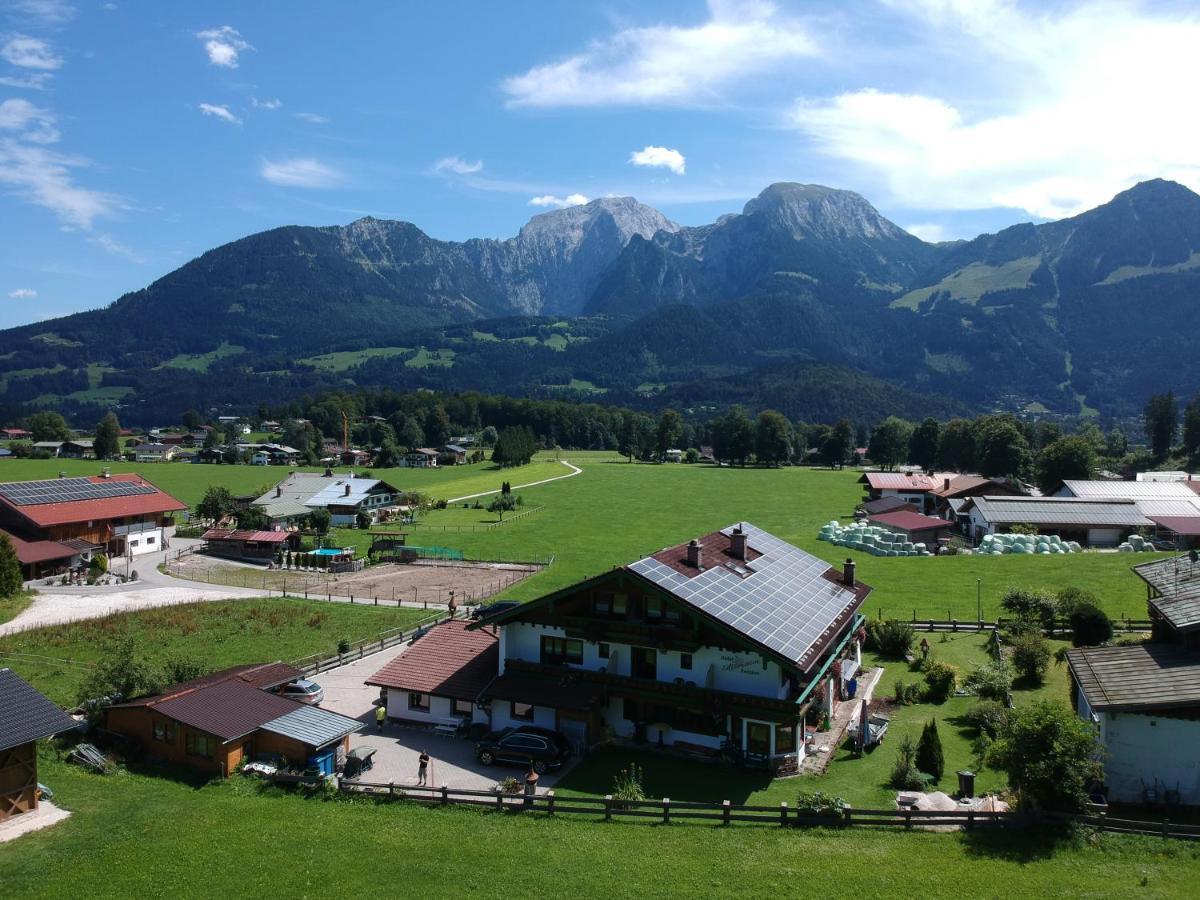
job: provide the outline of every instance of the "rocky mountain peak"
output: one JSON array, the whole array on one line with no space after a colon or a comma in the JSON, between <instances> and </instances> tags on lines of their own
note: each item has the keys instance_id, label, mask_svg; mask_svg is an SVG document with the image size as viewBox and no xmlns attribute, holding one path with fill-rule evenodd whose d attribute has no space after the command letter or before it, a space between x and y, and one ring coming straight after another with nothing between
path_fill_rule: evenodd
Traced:
<instances>
[{"instance_id":1,"label":"rocky mountain peak","mask_svg":"<svg viewBox=\"0 0 1200 900\"><path fill-rule=\"evenodd\" d=\"M600 224L608 230L622 247L636 234L648 239L658 231L677 232L680 226L663 216L661 212L630 197L605 197L582 204L551 211L534 216L521 230L517 239L520 244L559 246L577 246L586 235Z\"/></svg>"},{"instance_id":2,"label":"rocky mountain peak","mask_svg":"<svg viewBox=\"0 0 1200 900\"><path fill-rule=\"evenodd\" d=\"M885 218L863 197L853 192L816 185L784 182L770 185L745 205L743 214L747 216L765 216L774 224L787 230L796 238L816 237L828 239L913 239L906 232Z\"/></svg>"}]
</instances>

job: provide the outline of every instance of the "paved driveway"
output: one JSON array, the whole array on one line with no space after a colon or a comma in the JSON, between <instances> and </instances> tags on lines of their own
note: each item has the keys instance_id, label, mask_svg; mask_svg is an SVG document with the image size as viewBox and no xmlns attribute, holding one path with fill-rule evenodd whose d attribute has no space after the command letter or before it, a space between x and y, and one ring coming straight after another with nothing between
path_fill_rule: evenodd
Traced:
<instances>
[{"instance_id":1,"label":"paved driveway","mask_svg":"<svg viewBox=\"0 0 1200 900\"><path fill-rule=\"evenodd\" d=\"M430 785L473 790L489 790L499 781L510 775L523 780L524 772L518 767L485 767L474 758L473 742L466 739L436 735L430 729L388 723L381 734L377 729L373 702L379 695L379 688L366 686L364 681L407 648L403 646L386 650L314 677L326 691L321 707L358 719L364 723L364 730L351 736L351 747L363 746L376 748L373 768L362 776L363 781L396 784L398 788L417 785L418 754L424 749L431 756ZM552 787L564 770L540 776L539 791Z\"/></svg>"}]
</instances>

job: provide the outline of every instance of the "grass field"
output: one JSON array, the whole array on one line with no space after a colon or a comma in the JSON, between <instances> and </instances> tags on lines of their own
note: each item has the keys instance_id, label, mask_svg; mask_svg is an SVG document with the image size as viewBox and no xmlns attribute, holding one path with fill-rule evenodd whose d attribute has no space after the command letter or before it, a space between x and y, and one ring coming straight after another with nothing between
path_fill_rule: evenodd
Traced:
<instances>
[{"instance_id":1,"label":"grass field","mask_svg":"<svg viewBox=\"0 0 1200 900\"><path fill-rule=\"evenodd\" d=\"M936 719L946 761L945 773L936 788L952 794L956 787L956 770L977 768L972 749L975 734L965 726L962 716L979 701L974 697L952 697L942 704L923 703L892 708L888 735L884 743L861 758L846 749L835 748L826 774L772 780L764 773L622 749L600 750L570 772L557 786L558 793L603 794L612 791L614 775L632 759L644 768L646 794L655 797L668 796L682 801L719 802L727 799L735 803L774 805L784 801L794 805L798 792L819 790L837 795L860 808L892 808L896 792L887 783L901 737L910 736L915 742L927 720ZM956 665L962 678L987 661L986 638L976 635L948 635L945 642L930 634L931 657ZM1051 666L1044 685L1014 689L1014 702L1019 706L1041 698L1067 703L1067 674L1064 666ZM902 662L888 661L864 652L863 668L885 665L884 674L874 693L874 698L890 698L896 681L921 682L921 677ZM998 791L1007 786L1003 774L987 768L977 772L976 792Z\"/></svg>"},{"instance_id":2,"label":"grass field","mask_svg":"<svg viewBox=\"0 0 1200 900\"><path fill-rule=\"evenodd\" d=\"M526 506L545 506L544 511L502 528L455 536L450 545L475 558L557 558L554 566L511 590L513 598L526 599L742 519L755 523L835 564L849 555L857 559L859 578L876 588L865 608L871 615L975 619L977 579L985 619L999 614L998 599L1010 585L1033 585L1056 589L1074 585L1096 593L1109 615L1145 618L1145 585L1130 571L1130 565L1156 557L1146 554L1093 553L1045 557L1012 555L999 557L878 558L815 540L821 525L833 518L848 521L861 494L856 472L815 469L735 469L706 466L630 464L614 453L564 451L560 455L585 469L580 476L521 490ZM500 470L489 463L431 469L371 470L402 489L419 491L437 499L497 489L504 479L516 485L565 474L566 468L544 453L528 466ZM112 464L113 471L137 471L188 504L198 503L209 483L223 484L236 494L264 490L288 473L276 468L174 464ZM99 465L91 461L51 460L11 460L0 462L0 479L53 478L60 470L72 475L95 474ZM337 537L337 543L367 545L366 533L344 530Z\"/></svg>"},{"instance_id":3,"label":"grass field","mask_svg":"<svg viewBox=\"0 0 1200 900\"><path fill-rule=\"evenodd\" d=\"M0 624L7 622L26 609L32 603L32 593L21 592L15 595L0 598Z\"/></svg>"},{"instance_id":4,"label":"grass field","mask_svg":"<svg viewBox=\"0 0 1200 900\"><path fill-rule=\"evenodd\" d=\"M73 896L84 886L89 897L176 896L227 897L394 896L401 883L407 896L547 897L556 896L756 897L808 894L836 897L1089 896L1183 897L1192 893L1200 848L1183 842L1113 836L1056 844L1039 833L950 835L868 830L841 832L691 825L594 824L584 819L389 805L262 792L241 779L199 787L155 773L127 773L106 777L88 774L44 754L40 775L73 817L51 829L0 846L0 879L8 896L32 898Z\"/></svg>"},{"instance_id":5,"label":"grass field","mask_svg":"<svg viewBox=\"0 0 1200 900\"><path fill-rule=\"evenodd\" d=\"M405 355L412 352L411 348L390 347L384 348L367 348L359 350L333 352L296 360L298 363L309 364L322 371L335 372L341 372L346 371L370 359L377 358L387 358Z\"/></svg>"},{"instance_id":6,"label":"grass field","mask_svg":"<svg viewBox=\"0 0 1200 900\"><path fill-rule=\"evenodd\" d=\"M180 354L162 363L158 368L170 368L181 369L198 372L207 372L212 363L216 360L245 352L245 348L239 345L232 344L226 341L214 350L201 354Z\"/></svg>"},{"instance_id":7,"label":"grass field","mask_svg":"<svg viewBox=\"0 0 1200 900\"><path fill-rule=\"evenodd\" d=\"M335 653L339 640L354 642L392 628L409 626L430 615L423 610L375 607L275 598L202 603L145 610L64 625L56 625L0 637L0 665L7 665L57 702L67 704L77 703L79 687L88 675L88 666L104 656L116 635L126 632L134 639L147 662L156 666L171 658L184 657L201 662L213 670L242 663L280 660L289 661L320 652ZM53 660L72 660L71 665Z\"/></svg>"}]
</instances>

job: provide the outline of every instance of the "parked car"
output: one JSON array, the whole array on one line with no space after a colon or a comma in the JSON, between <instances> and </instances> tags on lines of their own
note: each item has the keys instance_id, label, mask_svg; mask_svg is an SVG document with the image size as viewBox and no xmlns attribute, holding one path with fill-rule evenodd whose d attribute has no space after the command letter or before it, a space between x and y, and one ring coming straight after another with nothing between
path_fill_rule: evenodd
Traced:
<instances>
[{"instance_id":1,"label":"parked car","mask_svg":"<svg viewBox=\"0 0 1200 900\"><path fill-rule=\"evenodd\" d=\"M282 687L279 692L284 697L309 705L319 705L324 699L323 688L315 682L308 679L299 679Z\"/></svg>"},{"instance_id":2,"label":"parked car","mask_svg":"<svg viewBox=\"0 0 1200 900\"><path fill-rule=\"evenodd\" d=\"M488 734L476 744L475 752L478 760L485 765L504 764L531 767L539 774L562 765L571 755L570 745L564 736L556 732L531 726L523 726L518 728L507 728L500 732Z\"/></svg>"},{"instance_id":3,"label":"parked car","mask_svg":"<svg viewBox=\"0 0 1200 900\"><path fill-rule=\"evenodd\" d=\"M519 601L499 601L488 605L481 606L473 610L471 614L471 619L481 619L513 609L522 605Z\"/></svg>"}]
</instances>

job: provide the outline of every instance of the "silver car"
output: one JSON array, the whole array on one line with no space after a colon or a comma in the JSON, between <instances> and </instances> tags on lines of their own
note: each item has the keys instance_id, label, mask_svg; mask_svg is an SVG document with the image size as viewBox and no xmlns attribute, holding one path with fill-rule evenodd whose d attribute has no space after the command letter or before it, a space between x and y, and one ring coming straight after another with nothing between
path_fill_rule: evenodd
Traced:
<instances>
[{"instance_id":1,"label":"silver car","mask_svg":"<svg viewBox=\"0 0 1200 900\"><path fill-rule=\"evenodd\" d=\"M324 700L324 693L322 687L315 682L308 679L300 679L286 685L279 690L281 695L298 702L310 705L318 705Z\"/></svg>"}]
</instances>

